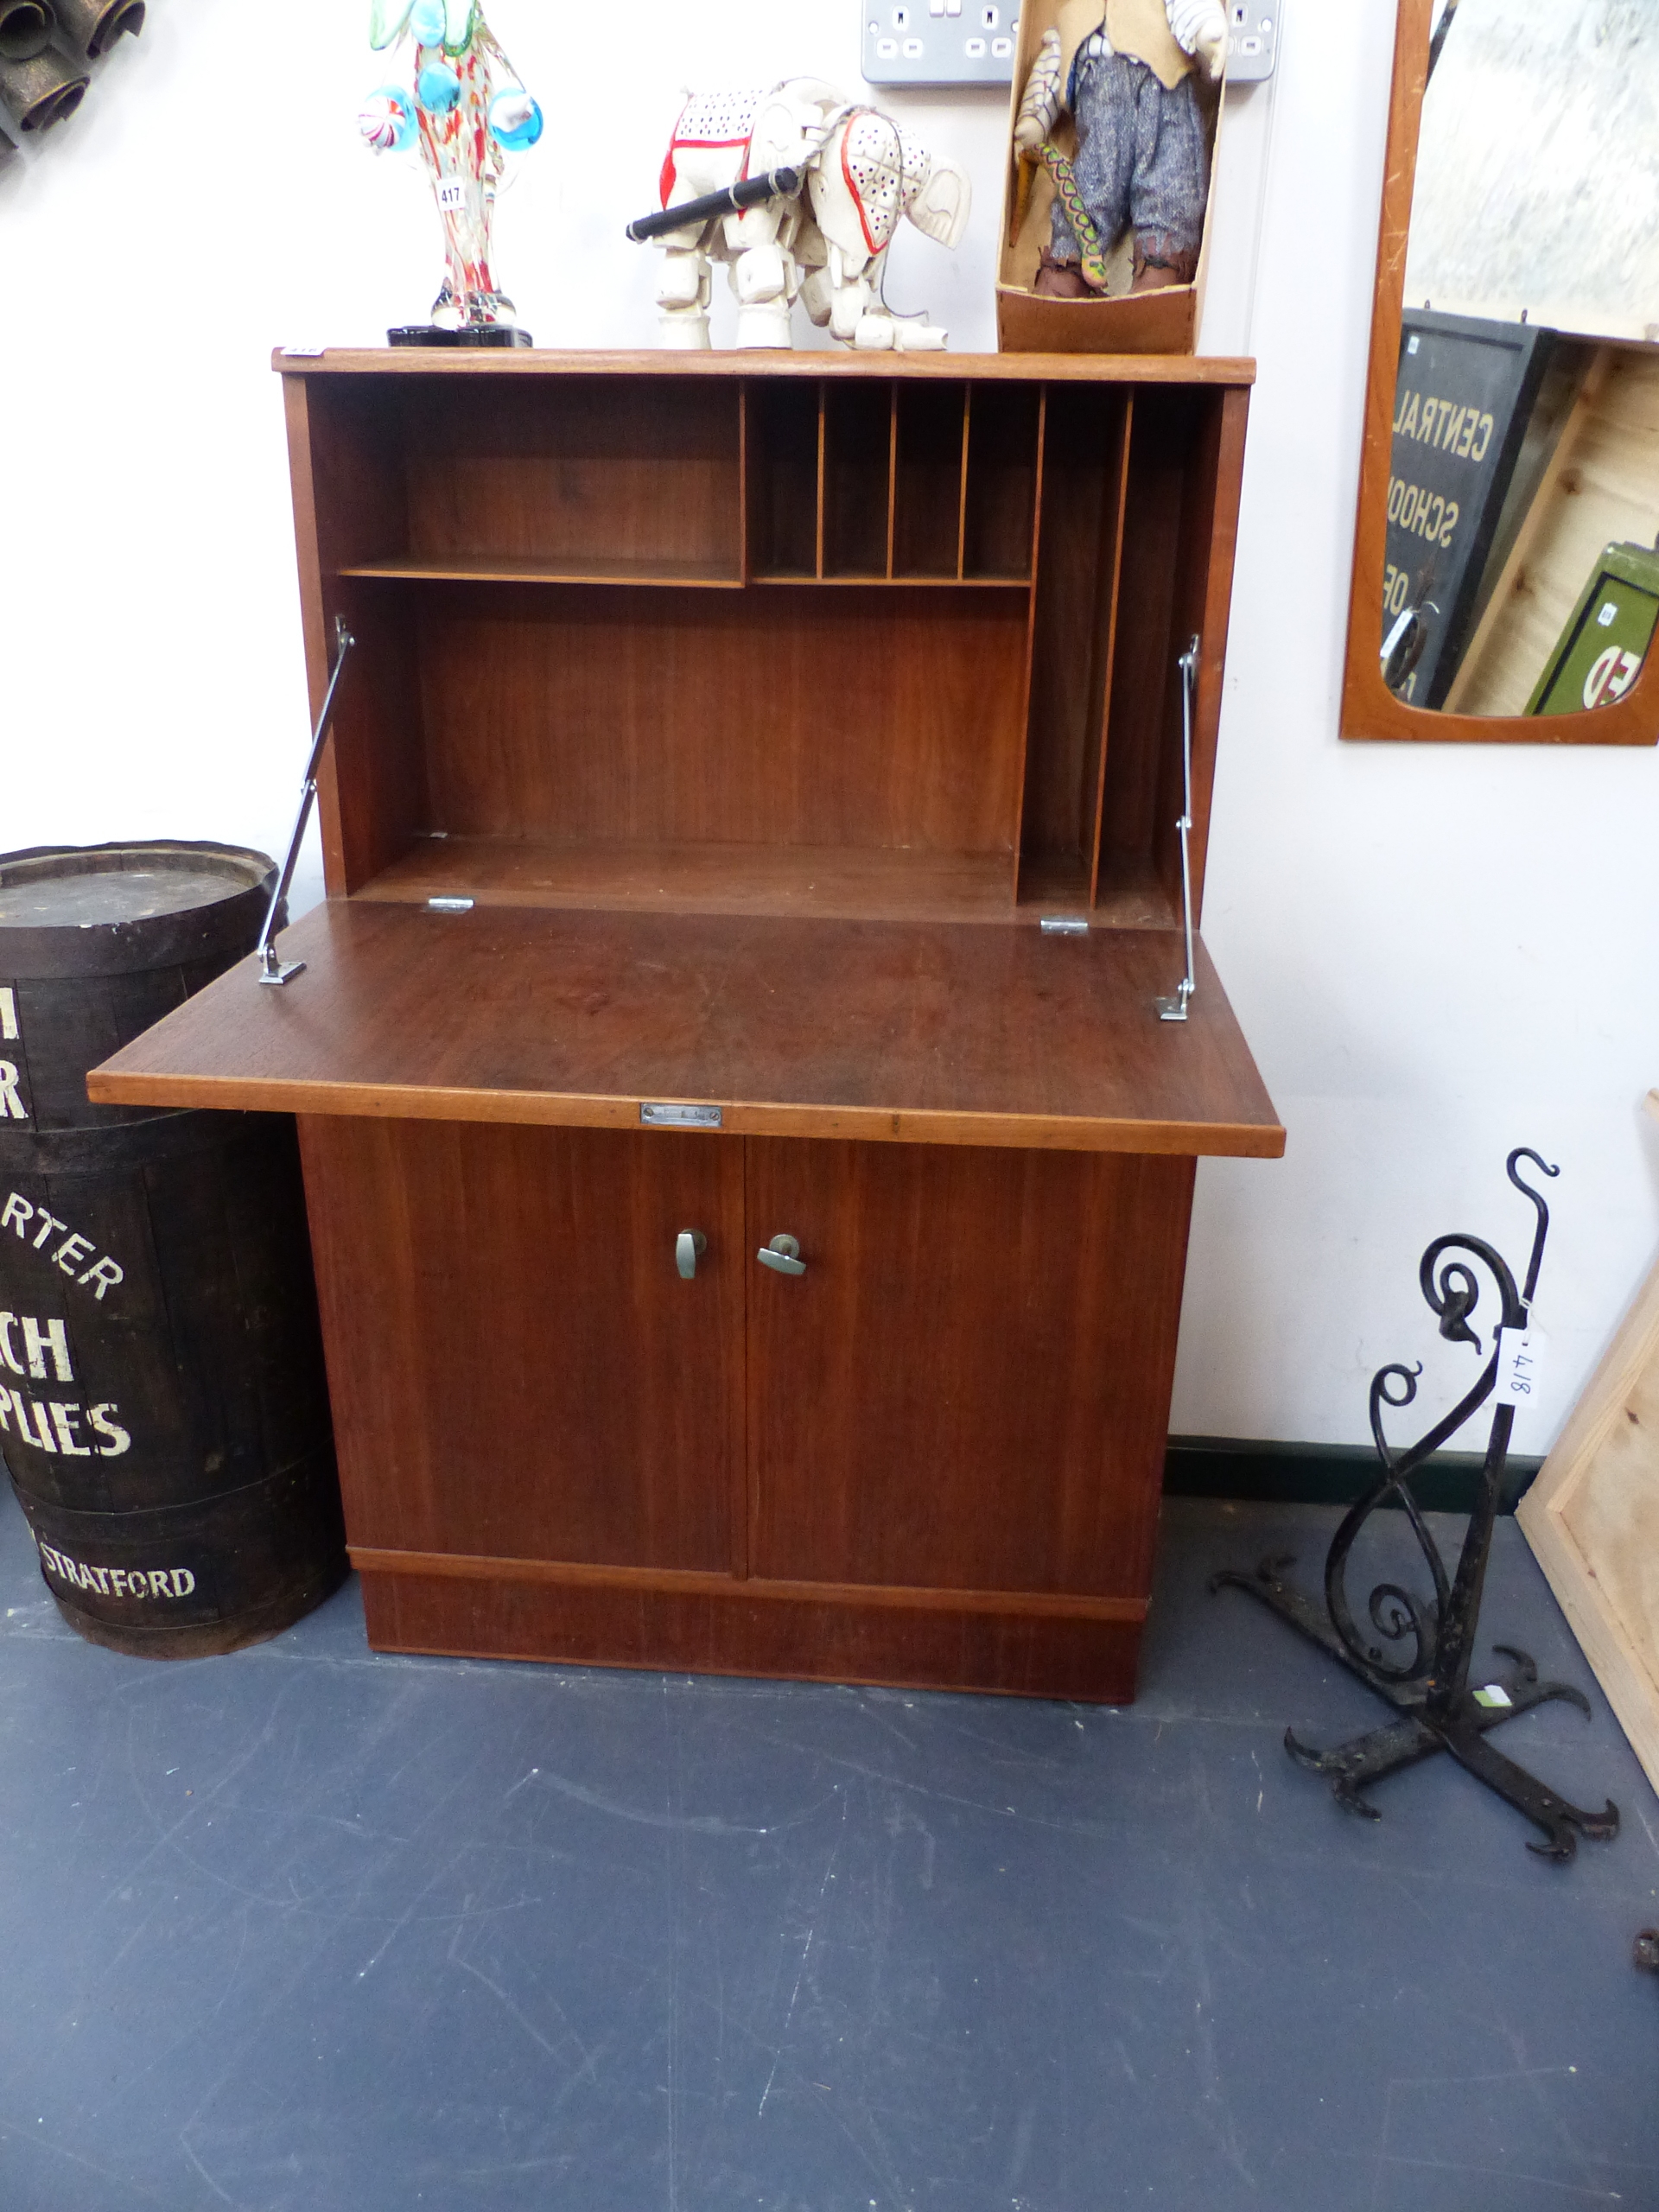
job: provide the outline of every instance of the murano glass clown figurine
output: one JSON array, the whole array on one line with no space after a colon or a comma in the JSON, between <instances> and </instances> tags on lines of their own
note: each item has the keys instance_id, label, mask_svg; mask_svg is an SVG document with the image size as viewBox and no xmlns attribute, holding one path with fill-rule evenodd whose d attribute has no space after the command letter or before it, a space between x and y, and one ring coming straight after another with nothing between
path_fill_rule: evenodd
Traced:
<instances>
[{"instance_id":1,"label":"murano glass clown figurine","mask_svg":"<svg viewBox=\"0 0 1659 2212\"><path fill-rule=\"evenodd\" d=\"M486 21L480 0L371 0L371 44L378 50L399 48L407 67L407 80L379 86L359 111L361 135L375 152L399 151L417 144L433 184L445 240L447 271L429 324L390 332L391 343L528 345L530 336L517 327L512 302L497 286L492 266L492 230L495 194L507 154L533 146L543 134L541 107L520 83Z\"/></svg>"}]
</instances>

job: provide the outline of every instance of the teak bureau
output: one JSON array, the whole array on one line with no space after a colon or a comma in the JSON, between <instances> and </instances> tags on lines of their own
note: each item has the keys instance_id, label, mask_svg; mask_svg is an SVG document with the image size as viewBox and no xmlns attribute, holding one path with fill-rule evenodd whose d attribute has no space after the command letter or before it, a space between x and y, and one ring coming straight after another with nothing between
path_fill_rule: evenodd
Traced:
<instances>
[{"instance_id":1,"label":"teak bureau","mask_svg":"<svg viewBox=\"0 0 1659 2212\"><path fill-rule=\"evenodd\" d=\"M906 1682L1116 1700L1130 1697L1150 1580L1196 1156L1280 1154L1284 1136L1201 944L1189 1020L1158 1017L1181 976L1182 650L1198 639L1192 799L1193 898L1201 892L1250 367L1217 359L340 353L277 359L286 389L308 669L320 702L340 617L355 636L321 788L329 899L281 941L305 969L280 990L233 970L93 1075L95 1099L298 1114L350 1541L378 1648Z\"/></svg>"}]
</instances>

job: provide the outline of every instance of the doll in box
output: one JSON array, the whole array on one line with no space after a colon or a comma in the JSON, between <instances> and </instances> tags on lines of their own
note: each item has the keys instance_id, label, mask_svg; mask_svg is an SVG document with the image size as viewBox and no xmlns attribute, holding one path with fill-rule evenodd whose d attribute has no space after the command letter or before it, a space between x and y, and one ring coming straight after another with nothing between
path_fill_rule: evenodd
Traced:
<instances>
[{"instance_id":1,"label":"doll in box","mask_svg":"<svg viewBox=\"0 0 1659 2212\"><path fill-rule=\"evenodd\" d=\"M1227 47L1222 0L1063 0L1056 27L1046 32L1026 86L1014 131L1015 148L1027 176L1039 161L1051 170L1056 190L1050 244L1043 251L1033 290L1050 298L1087 298L1105 293L1108 256L1126 229L1133 232L1133 291L1192 283L1196 271L1208 190L1211 143L1195 75L1200 65L1212 81L1221 78ZM1056 120L1068 111L1076 129L1076 153L1069 160L1051 143Z\"/></svg>"}]
</instances>

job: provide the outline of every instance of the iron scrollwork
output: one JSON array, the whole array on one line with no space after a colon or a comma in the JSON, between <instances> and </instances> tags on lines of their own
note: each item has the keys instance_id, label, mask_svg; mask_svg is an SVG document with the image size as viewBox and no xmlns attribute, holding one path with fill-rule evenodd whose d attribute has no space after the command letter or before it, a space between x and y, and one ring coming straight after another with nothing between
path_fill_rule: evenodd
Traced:
<instances>
[{"instance_id":1,"label":"iron scrollwork","mask_svg":"<svg viewBox=\"0 0 1659 2212\"><path fill-rule=\"evenodd\" d=\"M1419 1283L1445 1340L1485 1350L1471 1319L1480 1307L1483 1269L1496 1287L1499 1315L1480 1378L1449 1412L1407 1449L1396 1451L1387 1441L1385 1414L1413 1404L1422 1368L1391 1362L1372 1377L1370 1421L1382 1470L1343 1518L1325 1557L1323 1610L1281 1574L1292 1560L1270 1557L1252 1574L1225 1569L1210 1585L1245 1589L1395 1707L1402 1718L1334 1750L1320 1752L1286 1732L1286 1748L1304 1765L1329 1777L1339 1803L1368 1819L1380 1817L1364 1789L1388 1774L1443 1751L1539 1827L1546 1840L1529 1848L1558 1862L1573 1859L1578 1834L1605 1840L1617 1833L1619 1814L1611 1801L1600 1814L1569 1803L1487 1742L1491 1730L1532 1707L1556 1700L1592 1713L1584 1693L1568 1684L1539 1681L1534 1661L1512 1645L1492 1646L1510 1664L1477 1694L1468 1683L1484 1581L1514 1420L1514 1402L1504 1395L1495 1407L1479 1487L1454 1573L1448 1567L1409 1485L1415 1473L1497 1390L1502 1332L1526 1331L1550 1219L1544 1195L1518 1172L1523 1160L1551 1179L1560 1172L1525 1146L1508 1155L1508 1179L1536 1210L1529 1263L1520 1288L1503 1256L1485 1240L1461 1231L1437 1237L1422 1255ZM1392 1497L1402 1510L1433 1586L1428 1596L1392 1580L1377 1583L1357 1618L1346 1586L1349 1560L1364 1523Z\"/></svg>"}]
</instances>

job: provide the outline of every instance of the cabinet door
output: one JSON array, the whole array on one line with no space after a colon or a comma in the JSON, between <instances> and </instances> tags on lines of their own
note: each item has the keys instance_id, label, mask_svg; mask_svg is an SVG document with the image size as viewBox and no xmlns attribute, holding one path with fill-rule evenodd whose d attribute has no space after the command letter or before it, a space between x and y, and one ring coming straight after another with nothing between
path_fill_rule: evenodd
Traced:
<instances>
[{"instance_id":1,"label":"cabinet door","mask_svg":"<svg viewBox=\"0 0 1659 2212\"><path fill-rule=\"evenodd\" d=\"M748 1142L750 1571L757 1576L845 1583L1139 1596L1147 1589L1158 1511L1193 1175L1191 1159L752 1139ZM805 1273L780 1276L754 1262L753 1250L780 1233L798 1238Z\"/></svg>"},{"instance_id":2,"label":"cabinet door","mask_svg":"<svg viewBox=\"0 0 1659 2212\"><path fill-rule=\"evenodd\" d=\"M722 1571L731 1568L742 1441L742 1150L741 1141L709 1136L303 1116L301 1134L349 1539L358 1548ZM690 1281L677 1270L678 1231L701 1231L707 1242Z\"/></svg>"}]
</instances>

